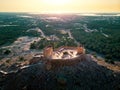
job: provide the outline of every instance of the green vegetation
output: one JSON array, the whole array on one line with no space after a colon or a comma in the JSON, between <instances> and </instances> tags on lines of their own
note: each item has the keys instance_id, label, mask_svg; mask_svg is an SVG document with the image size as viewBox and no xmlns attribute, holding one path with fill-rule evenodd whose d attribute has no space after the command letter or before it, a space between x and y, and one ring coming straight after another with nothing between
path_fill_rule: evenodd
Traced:
<instances>
[{"instance_id":1,"label":"green vegetation","mask_svg":"<svg viewBox=\"0 0 120 90\"><path fill-rule=\"evenodd\" d=\"M0 49L0 55L8 55L12 52L11 51L10 49Z\"/></svg>"},{"instance_id":2,"label":"green vegetation","mask_svg":"<svg viewBox=\"0 0 120 90\"><path fill-rule=\"evenodd\" d=\"M38 27L39 28L43 31L46 36L55 35L60 38L60 41L59 42L53 41L49 41L45 39L43 39L37 43L35 42L31 44L31 49L41 49L45 47L47 45L52 45L54 48L65 45L69 45L71 46L75 45L73 40L65 37L68 37L68 34L64 34L64 35L59 32L59 30L70 30L73 36L77 41L85 46L85 48L89 49L96 52L97 53L102 55L108 60L119 60L120 56L120 17L118 16L88 16L68 15L34 15L15 13L12 14L8 13L0 13L0 47L5 46L3 45L8 45L14 42L17 38L23 36L38 37L41 35L38 32L33 30L34 31L27 32L29 29ZM52 16L57 17L62 19L60 20L52 20L46 18L50 17L54 17ZM28 18L18 17L21 15L28 15L32 17L33 18ZM92 32L88 32L84 31L87 29L92 30ZM3 26L5 25L14 25L12 26ZM65 38L62 37L64 36ZM85 27L86 25L86 29Z\"/></svg>"},{"instance_id":3,"label":"green vegetation","mask_svg":"<svg viewBox=\"0 0 120 90\"><path fill-rule=\"evenodd\" d=\"M25 60L24 57L19 57L19 61L24 61Z\"/></svg>"},{"instance_id":4,"label":"green vegetation","mask_svg":"<svg viewBox=\"0 0 120 90\"><path fill-rule=\"evenodd\" d=\"M96 52L104 55L106 59L119 60L120 56L120 30L119 32L120 28L120 21L117 20L120 20L120 17L116 17L114 18L110 17L106 19L105 16L103 20L100 20L101 19L104 17L89 17L89 21L87 23L88 28L91 29L96 29L99 31L95 32L85 32L83 28L77 29L73 29L72 31L73 35L76 39L78 41L84 45L85 45L85 47L94 51L96 51ZM108 35L108 37L104 36L101 32L101 31ZM99 20L95 20L95 19L99 19Z\"/></svg>"},{"instance_id":5,"label":"green vegetation","mask_svg":"<svg viewBox=\"0 0 120 90\"><path fill-rule=\"evenodd\" d=\"M41 49L46 48L44 47L50 45L54 48L57 48L61 46L77 46L77 45L73 39L69 38L63 36L60 40L56 41L48 40L45 38L41 39L39 42L35 42L31 43L31 44L30 48L33 49Z\"/></svg>"},{"instance_id":6,"label":"green vegetation","mask_svg":"<svg viewBox=\"0 0 120 90\"><path fill-rule=\"evenodd\" d=\"M107 62L111 64L115 64L115 62L113 60L107 59L104 61Z\"/></svg>"},{"instance_id":7,"label":"green vegetation","mask_svg":"<svg viewBox=\"0 0 120 90\"><path fill-rule=\"evenodd\" d=\"M32 37L36 36L37 37L41 35L35 31L27 32L27 30L35 27L35 25L33 25L32 19L19 17L16 15L25 15L23 14L1 14L0 12L0 46L5 45L9 45L15 41L18 37L23 36L28 36Z\"/></svg>"},{"instance_id":8,"label":"green vegetation","mask_svg":"<svg viewBox=\"0 0 120 90\"><path fill-rule=\"evenodd\" d=\"M7 55L11 53L11 50L7 49L4 51L5 56L6 55Z\"/></svg>"}]
</instances>

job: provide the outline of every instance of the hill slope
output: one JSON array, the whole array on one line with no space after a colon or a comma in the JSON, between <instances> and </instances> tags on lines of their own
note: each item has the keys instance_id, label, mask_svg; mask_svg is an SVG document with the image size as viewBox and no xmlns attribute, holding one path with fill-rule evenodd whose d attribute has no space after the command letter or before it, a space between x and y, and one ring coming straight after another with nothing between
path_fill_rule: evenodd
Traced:
<instances>
[{"instance_id":1,"label":"hill slope","mask_svg":"<svg viewBox=\"0 0 120 90\"><path fill-rule=\"evenodd\" d=\"M67 61L63 64L57 64L54 62L49 63L51 64L46 65L46 62L44 62L37 64L32 65L32 66L21 70L16 73L10 74L5 76L3 75L0 76L3 77L3 80L1 81L0 82L2 85L1 89L6 90L116 90L120 89L120 74L119 72L117 73L97 64L89 55L80 55L82 56L78 58L74 60L76 61L70 60ZM51 67L48 69L46 69L46 66ZM68 64L71 63L73 64ZM75 62L77 63L74 63Z\"/></svg>"}]
</instances>

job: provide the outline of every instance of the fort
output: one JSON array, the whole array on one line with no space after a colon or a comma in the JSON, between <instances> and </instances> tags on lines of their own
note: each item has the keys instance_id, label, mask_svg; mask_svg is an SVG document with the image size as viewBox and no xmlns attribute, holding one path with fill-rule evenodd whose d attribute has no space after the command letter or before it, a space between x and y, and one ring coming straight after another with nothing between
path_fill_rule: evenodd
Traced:
<instances>
[{"instance_id":1,"label":"fort","mask_svg":"<svg viewBox=\"0 0 120 90\"><path fill-rule=\"evenodd\" d=\"M55 65L59 66L63 65L70 65L78 63L79 61L84 60L85 50L86 49L82 46L73 47L67 46L62 46L58 48L53 49L53 48L52 46L48 46L44 48L43 51L44 52L39 53L35 55L34 55L33 59L30 60L30 64L35 64L42 60L42 61L46 61L47 59L46 67L52 66L51 65L52 63L53 67ZM59 65L58 64L59 62Z\"/></svg>"},{"instance_id":2,"label":"fort","mask_svg":"<svg viewBox=\"0 0 120 90\"><path fill-rule=\"evenodd\" d=\"M85 50L84 47L81 46L75 47L63 46L56 49L52 49L54 48L52 46L48 46L44 48L43 53L44 58L51 59L72 59L77 57L81 54L85 54Z\"/></svg>"}]
</instances>

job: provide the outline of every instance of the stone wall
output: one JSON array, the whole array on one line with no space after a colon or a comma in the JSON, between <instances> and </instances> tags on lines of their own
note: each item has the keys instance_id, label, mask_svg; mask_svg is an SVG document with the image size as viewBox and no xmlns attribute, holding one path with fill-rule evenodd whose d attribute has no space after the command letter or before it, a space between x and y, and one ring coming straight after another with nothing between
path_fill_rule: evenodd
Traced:
<instances>
[{"instance_id":1,"label":"stone wall","mask_svg":"<svg viewBox=\"0 0 120 90\"><path fill-rule=\"evenodd\" d=\"M50 45L49 47L46 47L43 51L43 53L44 57L49 59L49 57L50 59L53 53L53 49Z\"/></svg>"}]
</instances>

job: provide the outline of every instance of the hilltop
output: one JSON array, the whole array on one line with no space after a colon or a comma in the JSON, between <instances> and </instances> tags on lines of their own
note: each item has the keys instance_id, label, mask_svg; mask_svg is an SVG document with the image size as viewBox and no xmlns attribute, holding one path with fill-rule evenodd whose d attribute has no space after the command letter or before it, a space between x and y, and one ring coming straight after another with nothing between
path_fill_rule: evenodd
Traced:
<instances>
[{"instance_id":1,"label":"hilltop","mask_svg":"<svg viewBox=\"0 0 120 90\"><path fill-rule=\"evenodd\" d=\"M2 80L0 82L3 85L0 85L1 89L4 90L119 90L120 88L120 72L111 70L104 66L98 64L98 63L95 58L94 59L91 55L83 54L82 54L78 57L73 59L61 60L49 60L42 58L38 60L35 64L30 63L32 64L29 67L22 69L17 72L8 74L6 75L0 74L0 78L2 78ZM32 59L35 60L35 58Z\"/></svg>"}]
</instances>

